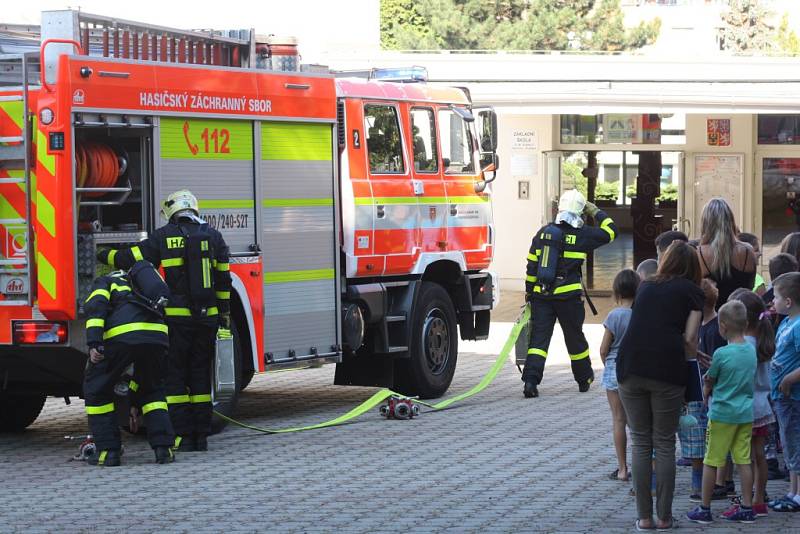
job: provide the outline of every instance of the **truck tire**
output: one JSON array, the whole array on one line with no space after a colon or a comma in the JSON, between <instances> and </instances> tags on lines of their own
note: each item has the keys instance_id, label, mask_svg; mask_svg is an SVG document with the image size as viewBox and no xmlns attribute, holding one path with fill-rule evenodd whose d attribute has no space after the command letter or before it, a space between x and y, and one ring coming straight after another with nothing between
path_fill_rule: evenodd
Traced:
<instances>
[{"instance_id":1,"label":"truck tire","mask_svg":"<svg viewBox=\"0 0 800 534\"><path fill-rule=\"evenodd\" d=\"M243 356L239 334L239 330L233 321L231 324L231 331L234 342L234 371L236 383L235 392L232 398L228 401L224 403L214 403L214 411L218 412L228 417L233 417L235 413L238 402L239 393L242 389L242 372L243 364L242 360ZM212 435L222 431L228 423L223 419L217 416L212 416Z\"/></svg>"},{"instance_id":2,"label":"truck tire","mask_svg":"<svg viewBox=\"0 0 800 534\"><path fill-rule=\"evenodd\" d=\"M4 393L0 393L0 432L16 432L24 430L36 420L42 409L46 400L46 395L42 394L38 395L20 395Z\"/></svg>"},{"instance_id":3,"label":"truck tire","mask_svg":"<svg viewBox=\"0 0 800 534\"><path fill-rule=\"evenodd\" d=\"M244 391L250 384L254 376L255 371L251 370L247 370L242 373L242 380L240 388L240 391Z\"/></svg>"},{"instance_id":4,"label":"truck tire","mask_svg":"<svg viewBox=\"0 0 800 534\"><path fill-rule=\"evenodd\" d=\"M397 384L401 393L426 399L439 397L445 393L450 386L456 367L458 351L458 336L456 316L454 306L446 290L438 284L431 282L423 282L412 312L409 345L409 358L397 361Z\"/></svg>"}]
</instances>

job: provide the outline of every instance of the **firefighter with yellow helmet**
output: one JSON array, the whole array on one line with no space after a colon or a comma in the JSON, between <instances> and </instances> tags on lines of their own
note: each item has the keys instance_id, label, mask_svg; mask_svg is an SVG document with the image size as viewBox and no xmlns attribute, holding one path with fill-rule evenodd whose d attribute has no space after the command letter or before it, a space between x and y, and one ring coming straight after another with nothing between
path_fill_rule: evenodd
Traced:
<instances>
[{"instance_id":1,"label":"firefighter with yellow helmet","mask_svg":"<svg viewBox=\"0 0 800 534\"><path fill-rule=\"evenodd\" d=\"M169 305L165 309L166 322L169 327L169 361L166 384L167 402L176 437L175 446L182 451L207 451L207 438L211 430L212 407L211 388L211 367L218 327L230 328L230 302L231 280L229 269L229 250L221 234L199 217L199 209L196 197L189 190L180 190L169 195L161 204L161 214L168 222L135 246L118 250L103 250L98 253L99 260L115 267L126 269L142 258L163 269L171 294Z\"/></svg>"},{"instance_id":2,"label":"firefighter with yellow helmet","mask_svg":"<svg viewBox=\"0 0 800 534\"><path fill-rule=\"evenodd\" d=\"M556 320L561 326L570 358L573 375L581 392L587 392L594 377L589 354L589 347L582 330L585 314L582 292L582 266L589 252L614 240L617 233L617 226L606 213L587 201L579 191L572 189L564 192L559 201L559 210L554 222L546 225L534 235L527 259L526 288L526 297L531 307L530 335L526 360L522 376L525 398L538 397L538 386L541 381L549 346ZM598 226L585 226L584 214L594 218Z\"/></svg>"}]
</instances>

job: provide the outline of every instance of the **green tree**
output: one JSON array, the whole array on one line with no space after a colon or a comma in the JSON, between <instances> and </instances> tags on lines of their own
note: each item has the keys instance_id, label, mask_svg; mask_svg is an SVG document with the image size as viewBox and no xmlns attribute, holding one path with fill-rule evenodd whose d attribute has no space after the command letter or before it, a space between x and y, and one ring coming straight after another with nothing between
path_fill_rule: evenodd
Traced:
<instances>
[{"instance_id":1,"label":"green tree","mask_svg":"<svg viewBox=\"0 0 800 534\"><path fill-rule=\"evenodd\" d=\"M722 49L735 53L748 54L769 52L775 48L775 28L769 22L773 15L759 0L729 0L729 9L722 14L723 26L720 31L720 43Z\"/></svg>"},{"instance_id":2,"label":"green tree","mask_svg":"<svg viewBox=\"0 0 800 534\"><path fill-rule=\"evenodd\" d=\"M590 50L613 51L635 49L654 42L660 29L659 18L626 30L619 0L381 0L382 44L386 49L523 50Z\"/></svg>"},{"instance_id":3,"label":"green tree","mask_svg":"<svg viewBox=\"0 0 800 534\"><path fill-rule=\"evenodd\" d=\"M404 43L409 39L414 40L426 38L430 32L425 20L417 9L416 0L381 0L380 19L380 35L382 49L403 49L398 40L398 34Z\"/></svg>"},{"instance_id":4,"label":"green tree","mask_svg":"<svg viewBox=\"0 0 800 534\"><path fill-rule=\"evenodd\" d=\"M800 39L794 30L789 29L789 20L788 13L784 13L777 33L776 40L777 46L781 54L791 56L796 56L800 55Z\"/></svg>"}]
</instances>

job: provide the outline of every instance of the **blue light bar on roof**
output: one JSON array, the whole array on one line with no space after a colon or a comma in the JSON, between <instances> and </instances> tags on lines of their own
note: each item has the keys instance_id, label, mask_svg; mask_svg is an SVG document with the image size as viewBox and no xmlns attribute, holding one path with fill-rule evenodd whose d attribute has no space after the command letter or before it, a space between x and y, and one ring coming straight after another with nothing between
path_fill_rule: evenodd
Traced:
<instances>
[{"instance_id":1,"label":"blue light bar on roof","mask_svg":"<svg viewBox=\"0 0 800 534\"><path fill-rule=\"evenodd\" d=\"M416 66L411 67L389 68L371 69L370 78L378 80L409 83L420 82L428 82L428 73L426 67Z\"/></svg>"}]
</instances>

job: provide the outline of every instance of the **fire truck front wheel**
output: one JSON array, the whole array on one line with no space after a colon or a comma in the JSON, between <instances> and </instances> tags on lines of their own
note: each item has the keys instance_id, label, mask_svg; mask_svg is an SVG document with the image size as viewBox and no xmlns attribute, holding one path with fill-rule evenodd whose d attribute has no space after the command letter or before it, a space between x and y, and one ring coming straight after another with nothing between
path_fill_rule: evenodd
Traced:
<instances>
[{"instance_id":1,"label":"fire truck front wheel","mask_svg":"<svg viewBox=\"0 0 800 534\"><path fill-rule=\"evenodd\" d=\"M14 432L23 430L34 422L40 413L44 405L46 398L45 394L37 395L21 395L5 393L0 393L0 432Z\"/></svg>"},{"instance_id":2,"label":"fire truck front wheel","mask_svg":"<svg viewBox=\"0 0 800 534\"><path fill-rule=\"evenodd\" d=\"M398 386L402 393L427 398L438 398L447 391L454 375L457 360L458 346L458 336L456 315L453 303L445 289L438 284L431 282L423 282L412 314L411 335L409 342L409 359L397 360L398 370Z\"/></svg>"}]
</instances>

